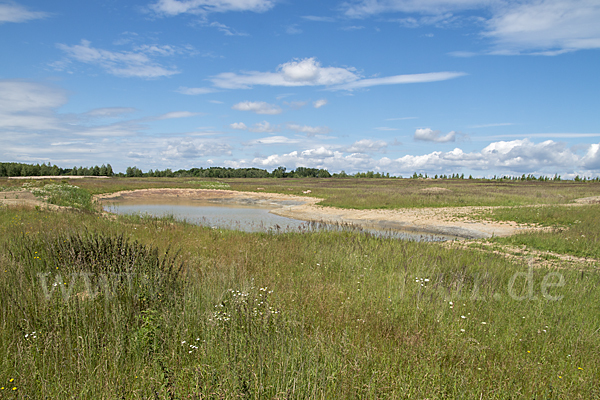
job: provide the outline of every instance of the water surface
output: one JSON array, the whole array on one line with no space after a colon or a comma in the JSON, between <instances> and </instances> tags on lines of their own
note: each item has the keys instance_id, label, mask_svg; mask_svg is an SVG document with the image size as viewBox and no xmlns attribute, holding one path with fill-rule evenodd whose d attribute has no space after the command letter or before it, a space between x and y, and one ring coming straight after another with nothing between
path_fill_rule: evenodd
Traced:
<instances>
[{"instance_id":1,"label":"water surface","mask_svg":"<svg viewBox=\"0 0 600 400\"><path fill-rule=\"evenodd\" d=\"M154 199L150 201L146 199L127 199L106 203L104 207L105 211L128 215L147 215L156 217L171 216L178 220L214 228L238 230L248 232L303 232L325 230L350 230L385 237L408 240L427 241L441 241L455 239L456 237L390 229L365 228L356 226L328 224L316 222L309 222L280 216L270 213L272 206L261 206L256 204L249 206L230 203L224 203L193 200Z\"/></svg>"}]
</instances>

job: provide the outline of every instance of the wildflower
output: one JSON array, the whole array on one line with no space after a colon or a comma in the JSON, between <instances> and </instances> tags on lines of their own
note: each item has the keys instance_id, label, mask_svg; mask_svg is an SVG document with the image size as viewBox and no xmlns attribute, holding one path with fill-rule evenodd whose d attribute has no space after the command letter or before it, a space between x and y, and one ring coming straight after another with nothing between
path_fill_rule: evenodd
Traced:
<instances>
[{"instance_id":1,"label":"wildflower","mask_svg":"<svg viewBox=\"0 0 600 400\"><path fill-rule=\"evenodd\" d=\"M461 332L465 332L465 329L460 329Z\"/></svg>"},{"instance_id":2,"label":"wildflower","mask_svg":"<svg viewBox=\"0 0 600 400\"><path fill-rule=\"evenodd\" d=\"M463 315L461 315L462 320L463 319L465 319L467 318Z\"/></svg>"},{"instance_id":3,"label":"wildflower","mask_svg":"<svg viewBox=\"0 0 600 400\"><path fill-rule=\"evenodd\" d=\"M481 322L481 324L486 325L488 323L485 322Z\"/></svg>"},{"instance_id":4,"label":"wildflower","mask_svg":"<svg viewBox=\"0 0 600 400\"><path fill-rule=\"evenodd\" d=\"M583 368L579 367L578 366L578 370L583 370Z\"/></svg>"},{"instance_id":5,"label":"wildflower","mask_svg":"<svg viewBox=\"0 0 600 400\"><path fill-rule=\"evenodd\" d=\"M527 353L531 353L532 352L528 350Z\"/></svg>"}]
</instances>

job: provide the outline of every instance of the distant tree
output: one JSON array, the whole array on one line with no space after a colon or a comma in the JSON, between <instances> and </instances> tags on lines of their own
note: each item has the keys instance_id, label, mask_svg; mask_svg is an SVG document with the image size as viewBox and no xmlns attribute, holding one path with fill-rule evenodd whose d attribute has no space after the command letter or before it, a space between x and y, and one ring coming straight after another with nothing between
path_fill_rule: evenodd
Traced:
<instances>
[{"instance_id":1,"label":"distant tree","mask_svg":"<svg viewBox=\"0 0 600 400\"><path fill-rule=\"evenodd\" d=\"M273 169L272 175L273 177L278 178L282 178L284 177L286 172L286 168L282 166L279 166L279 167L274 170Z\"/></svg>"},{"instance_id":2,"label":"distant tree","mask_svg":"<svg viewBox=\"0 0 600 400\"><path fill-rule=\"evenodd\" d=\"M331 174L325 169L321 169L320 171L319 169L318 176L320 178L330 178L331 176Z\"/></svg>"}]
</instances>

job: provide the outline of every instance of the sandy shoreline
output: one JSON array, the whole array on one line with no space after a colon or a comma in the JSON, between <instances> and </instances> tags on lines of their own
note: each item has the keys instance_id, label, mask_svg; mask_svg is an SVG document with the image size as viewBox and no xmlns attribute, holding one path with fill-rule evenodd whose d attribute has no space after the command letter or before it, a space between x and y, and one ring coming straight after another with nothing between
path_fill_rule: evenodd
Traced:
<instances>
[{"instance_id":1,"label":"sandy shoreline","mask_svg":"<svg viewBox=\"0 0 600 400\"><path fill-rule=\"evenodd\" d=\"M471 239L486 238L494 236L506 236L533 229L513 222L497 222L477 220L470 217L473 213L491 209L493 207L464 207L430 208L383 210L366 210L344 209L316 205L323 200L319 198L279 194L207 189L144 189L142 190L126 191L96 196L96 199L104 203L121 200L133 201L137 200L144 201L176 199L184 200L193 200L223 204L252 205L271 208L271 213L285 217L307 221L317 221L329 223L349 223L369 229L394 230L415 233L442 235Z\"/></svg>"}]
</instances>

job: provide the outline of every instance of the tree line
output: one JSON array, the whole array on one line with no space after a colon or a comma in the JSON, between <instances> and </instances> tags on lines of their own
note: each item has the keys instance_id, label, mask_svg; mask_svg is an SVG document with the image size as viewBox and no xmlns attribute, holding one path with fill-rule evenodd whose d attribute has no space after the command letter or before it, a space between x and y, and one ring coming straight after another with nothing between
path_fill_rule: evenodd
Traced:
<instances>
[{"instance_id":1,"label":"tree line","mask_svg":"<svg viewBox=\"0 0 600 400\"><path fill-rule=\"evenodd\" d=\"M0 163L0 177L31 176L115 176L111 164L103 164L102 166L84 167L62 168L55 165L51 165L49 162L46 164L4 163Z\"/></svg>"},{"instance_id":2,"label":"tree line","mask_svg":"<svg viewBox=\"0 0 600 400\"><path fill-rule=\"evenodd\" d=\"M326 169L298 167L294 170L288 170L281 166L270 172L265 169L253 168L231 168L219 167L180 169L175 171L170 169L160 170L151 169L145 172L135 166L127 168L125 173L115 173L110 164L104 164L100 166L63 168L47 163L36 164L14 163L0 163L0 177L29 176L92 176L145 177L178 177L221 178L304 178L308 177L317 178L359 178L392 179L401 177L392 176L388 173L371 171L348 174L344 171L332 174ZM556 174L552 177L541 175L537 177L531 174L520 176L495 176L482 179L497 181L561 181L561 176ZM416 172L409 178L416 179L440 179L444 180L481 179L470 176L466 179L464 174L457 173L449 175L444 174L432 176ZM577 182L600 181L600 177L581 177L577 175L573 180Z\"/></svg>"}]
</instances>

